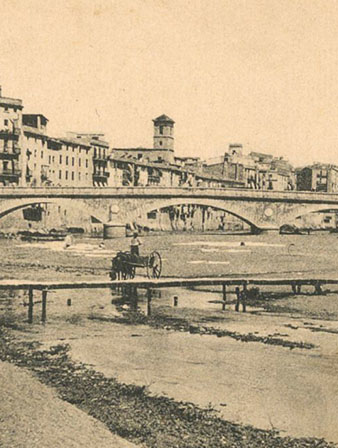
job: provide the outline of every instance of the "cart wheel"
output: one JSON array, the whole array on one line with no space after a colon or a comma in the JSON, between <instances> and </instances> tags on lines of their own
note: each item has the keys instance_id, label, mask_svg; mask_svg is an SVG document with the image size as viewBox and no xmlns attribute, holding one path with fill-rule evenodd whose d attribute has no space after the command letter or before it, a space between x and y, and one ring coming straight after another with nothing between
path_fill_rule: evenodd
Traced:
<instances>
[{"instance_id":1,"label":"cart wheel","mask_svg":"<svg viewBox=\"0 0 338 448\"><path fill-rule=\"evenodd\" d=\"M162 267L162 262L160 254L156 251L153 251L149 256L147 262L147 274L148 278L160 278Z\"/></svg>"}]
</instances>

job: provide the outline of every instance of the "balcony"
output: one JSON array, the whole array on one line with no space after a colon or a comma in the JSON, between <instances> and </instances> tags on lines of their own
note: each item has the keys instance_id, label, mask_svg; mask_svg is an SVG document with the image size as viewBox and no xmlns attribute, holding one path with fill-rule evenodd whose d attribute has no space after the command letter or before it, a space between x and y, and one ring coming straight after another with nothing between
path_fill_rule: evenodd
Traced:
<instances>
[{"instance_id":1,"label":"balcony","mask_svg":"<svg viewBox=\"0 0 338 448\"><path fill-rule=\"evenodd\" d=\"M95 182L99 182L106 183L108 178L110 175L110 173L108 172L103 172L101 173L94 173L93 176L93 181Z\"/></svg>"},{"instance_id":2,"label":"balcony","mask_svg":"<svg viewBox=\"0 0 338 448\"><path fill-rule=\"evenodd\" d=\"M160 176L149 175L148 178L148 185L159 185L161 181L161 180Z\"/></svg>"},{"instance_id":3,"label":"balcony","mask_svg":"<svg viewBox=\"0 0 338 448\"><path fill-rule=\"evenodd\" d=\"M19 179L19 178L21 175L21 171L18 169L13 169L15 170L9 169L4 169L1 171L0 169L0 181L4 183L5 185L7 182L11 182L18 183Z\"/></svg>"},{"instance_id":4,"label":"balcony","mask_svg":"<svg viewBox=\"0 0 338 448\"><path fill-rule=\"evenodd\" d=\"M15 148L10 148L10 150L5 150L0 152L0 159L3 160L11 160L18 159L19 156L21 152L21 149L18 147L13 147Z\"/></svg>"},{"instance_id":5,"label":"balcony","mask_svg":"<svg viewBox=\"0 0 338 448\"><path fill-rule=\"evenodd\" d=\"M3 139L9 140L13 140L17 141L19 139L20 131L19 129L11 129L13 130L7 129L0 129L0 138Z\"/></svg>"},{"instance_id":6,"label":"balcony","mask_svg":"<svg viewBox=\"0 0 338 448\"><path fill-rule=\"evenodd\" d=\"M108 160L108 156L106 155L100 154L102 155L98 154L94 154L93 157L93 161L96 162L107 162Z\"/></svg>"}]
</instances>

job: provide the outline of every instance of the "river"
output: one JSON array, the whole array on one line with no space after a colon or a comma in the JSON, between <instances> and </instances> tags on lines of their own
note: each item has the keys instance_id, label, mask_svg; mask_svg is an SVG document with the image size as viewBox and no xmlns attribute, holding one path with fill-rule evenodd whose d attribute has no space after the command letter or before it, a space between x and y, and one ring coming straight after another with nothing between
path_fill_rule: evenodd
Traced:
<instances>
[{"instance_id":1,"label":"river","mask_svg":"<svg viewBox=\"0 0 338 448\"><path fill-rule=\"evenodd\" d=\"M285 296L278 300L278 306L285 305L286 311L273 312L250 306L246 314L234 312L233 295L225 313L217 300L221 298L220 291L196 291L176 289L164 291L153 299L153 306L172 316L185 316L200 325L211 326L244 334L278 337L293 341L304 341L316 345L310 350L285 348L256 342L245 343L229 338L152 328L144 325L126 325L91 319L87 317L106 318L118 316L121 310L114 305L116 296L109 291L61 291L48 293L48 325L35 325L19 336L28 339L38 339L46 345L65 342L70 344L72 357L124 382L148 386L151 393L171 396L178 400L192 401L202 406L212 406L226 419L259 427L280 430L282 435L323 437L338 443L336 420L338 408L338 293L321 296ZM338 240L336 235L315 233L310 235L284 236L270 234L257 236L247 235L164 234L142 237L142 253L158 250L162 254L164 276L196 276L257 274L271 276L305 275L310 276L334 276L338 274L337 254ZM98 240L78 239L71 251L64 251L60 243L31 244L14 241L1 241L3 278L61 279L102 278L107 276L111 256L118 250L127 249L128 239L107 240L105 249L98 249ZM22 306L28 299L22 292L9 303L7 297L3 297L3 308L10 312L26 313L26 308ZM179 296L179 306L173 309L172 302L173 295ZM141 294L139 302L140 309L145 311L145 299ZM73 302L71 307L65 306L68 298Z\"/></svg>"}]
</instances>

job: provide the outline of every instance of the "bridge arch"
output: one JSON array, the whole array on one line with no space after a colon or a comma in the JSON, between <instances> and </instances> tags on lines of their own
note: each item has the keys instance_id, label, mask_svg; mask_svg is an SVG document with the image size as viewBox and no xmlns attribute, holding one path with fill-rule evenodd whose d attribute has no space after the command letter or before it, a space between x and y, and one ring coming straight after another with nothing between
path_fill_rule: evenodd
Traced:
<instances>
[{"instance_id":1,"label":"bridge arch","mask_svg":"<svg viewBox=\"0 0 338 448\"><path fill-rule=\"evenodd\" d=\"M66 208L74 208L74 200L66 198L29 198L25 199L19 199L7 200L3 202L0 207L0 220L10 214L23 209L33 206L49 204ZM78 206L81 210L84 210L89 219L90 215L94 217L100 222L106 222L106 216L102 217L96 208L92 208L89 204L82 200L77 200Z\"/></svg>"},{"instance_id":2,"label":"bridge arch","mask_svg":"<svg viewBox=\"0 0 338 448\"><path fill-rule=\"evenodd\" d=\"M281 215L281 219L279 225L281 226L285 224L293 224L297 218L303 217L307 215L335 210L338 212L338 204L336 205L323 204L317 203L319 204L308 204L300 205Z\"/></svg>"},{"instance_id":3,"label":"bridge arch","mask_svg":"<svg viewBox=\"0 0 338 448\"><path fill-rule=\"evenodd\" d=\"M0 219L11 213L18 211L18 210L26 208L32 206L45 204L54 202L53 200L47 201L49 200L40 201L32 200L30 201L25 201L23 204L22 201L9 201L14 203L10 203L12 204L7 203L5 207L0 208Z\"/></svg>"},{"instance_id":4,"label":"bridge arch","mask_svg":"<svg viewBox=\"0 0 338 448\"><path fill-rule=\"evenodd\" d=\"M247 213L243 212L243 208L234 203L233 205L230 201L223 201L211 199L187 198L167 198L160 201L154 201L148 202L141 207L139 207L134 211L132 220L146 222L148 213L157 210L161 210L175 206L188 205L197 205L211 208L217 210L221 210L234 216L248 224L254 232L259 232L260 227L250 212L250 208L249 207Z\"/></svg>"}]
</instances>

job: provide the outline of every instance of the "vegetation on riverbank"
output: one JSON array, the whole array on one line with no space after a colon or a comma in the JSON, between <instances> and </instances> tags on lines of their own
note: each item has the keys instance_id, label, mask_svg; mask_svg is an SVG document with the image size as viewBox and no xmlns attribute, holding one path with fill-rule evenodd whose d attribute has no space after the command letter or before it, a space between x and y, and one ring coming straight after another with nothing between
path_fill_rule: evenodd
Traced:
<instances>
[{"instance_id":1,"label":"vegetation on riverbank","mask_svg":"<svg viewBox=\"0 0 338 448\"><path fill-rule=\"evenodd\" d=\"M76 364L70 359L67 345L52 346L49 350L39 350L38 343L17 342L9 330L2 327L0 331L0 359L29 369L44 383L55 388L62 399L78 407L103 423L113 432L125 438L148 447L175 448L173 447L188 448L248 447L252 448L265 446L270 447L295 448L316 447L327 448L336 446L322 440L307 438L294 439L289 437L280 437L274 429L269 431L259 430L252 427L231 423L219 418L214 410L200 408L191 403L178 402L166 397L152 395L143 387L120 383L80 364Z\"/></svg>"},{"instance_id":2,"label":"vegetation on riverbank","mask_svg":"<svg viewBox=\"0 0 338 448\"><path fill-rule=\"evenodd\" d=\"M229 337L242 342L258 342L270 345L282 346L291 349L297 348L304 349L311 349L315 348L315 345L311 343L292 341L272 336L260 336L252 333L244 334L223 329L219 329L211 326L203 326L192 323L188 320L182 317L174 317L161 312L160 306L153 315L147 316L140 312L130 311L126 311L120 316L110 318L94 316L88 317L91 319L103 320L126 324L140 324L168 330L187 332L194 334L207 335L213 335L219 337ZM167 312L171 310L166 309Z\"/></svg>"}]
</instances>

